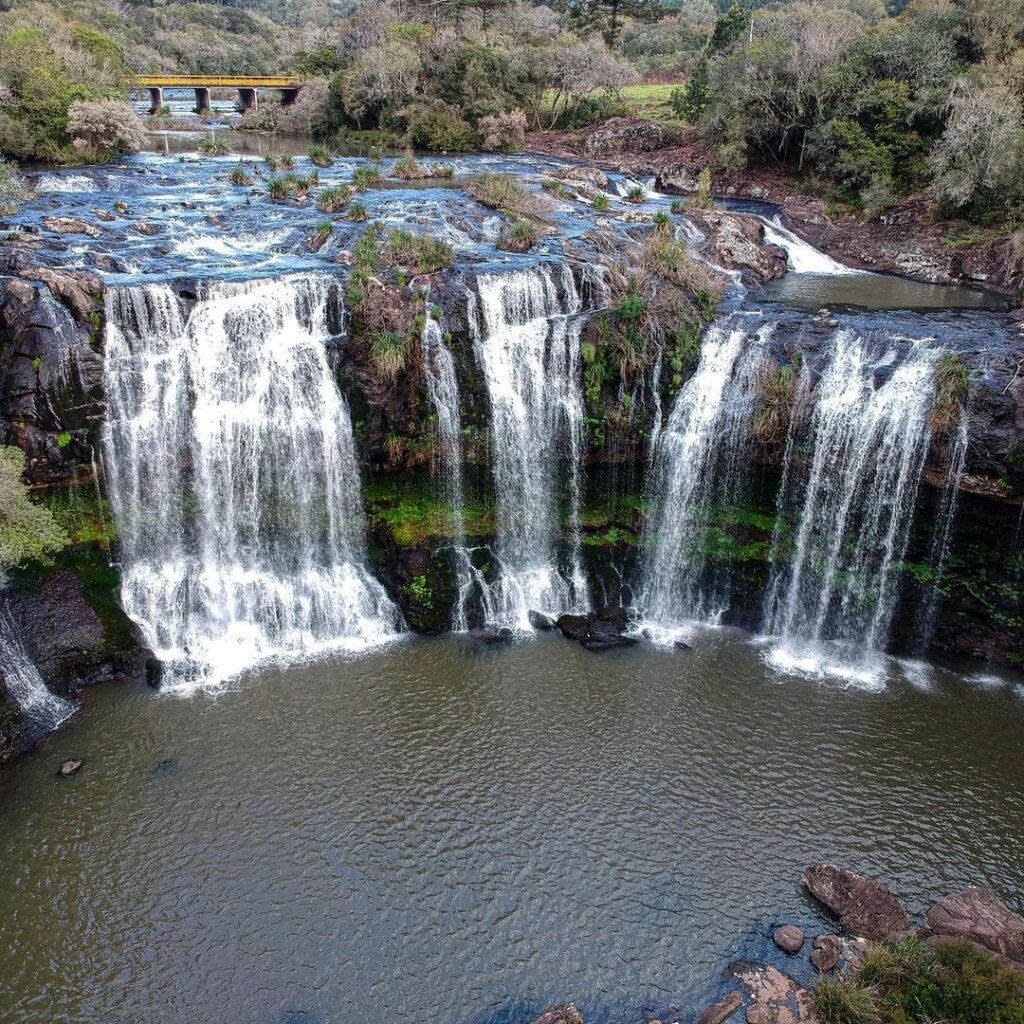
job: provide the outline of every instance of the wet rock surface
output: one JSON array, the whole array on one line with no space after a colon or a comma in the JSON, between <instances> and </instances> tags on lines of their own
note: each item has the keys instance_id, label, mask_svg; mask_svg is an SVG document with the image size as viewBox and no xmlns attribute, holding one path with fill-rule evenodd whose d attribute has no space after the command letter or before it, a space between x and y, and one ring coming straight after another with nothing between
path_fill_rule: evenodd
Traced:
<instances>
[{"instance_id":1,"label":"wet rock surface","mask_svg":"<svg viewBox=\"0 0 1024 1024\"><path fill-rule=\"evenodd\" d=\"M843 950L843 941L838 937L833 935L817 936L813 941L809 960L819 972L824 973L832 971L838 966Z\"/></svg>"},{"instance_id":2,"label":"wet rock surface","mask_svg":"<svg viewBox=\"0 0 1024 1024\"><path fill-rule=\"evenodd\" d=\"M764 225L752 217L720 210L687 210L688 218L707 236L700 253L711 262L726 269L740 271L749 282L761 283L779 278L787 272L787 253L777 246L764 243Z\"/></svg>"},{"instance_id":3,"label":"wet rock surface","mask_svg":"<svg viewBox=\"0 0 1024 1024\"><path fill-rule=\"evenodd\" d=\"M750 996L745 1018L748 1024L819 1024L819 1019L814 1011L812 995L793 979L770 965L740 962L730 966L727 973L736 979Z\"/></svg>"},{"instance_id":4,"label":"wet rock surface","mask_svg":"<svg viewBox=\"0 0 1024 1024\"><path fill-rule=\"evenodd\" d=\"M790 954L795 954L802 948L805 940L804 934L801 929L791 925L784 925L775 929L773 933L773 942L783 951Z\"/></svg>"},{"instance_id":5,"label":"wet rock surface","mask_svg":"<svg viewBox=\"0 0 1024 1024\"><path fill-rule=\"evenodd\" d=\"M874 940L889 937L907 930L909 923L907 913L886 885L870 880L847 869L828 864L808 866L803 875L803 882L811 893L839 918L845 932Z\"/></svg>"},{"instance_id":6,"label":"wet rock surface","mask_svg":"<svg viewBox=\"0 0 1024 1024\"><path fill-rule=\"evenodd\" d=\"M743 1000L739 993L733 992L704 1010L696 1017L694 1024L722 1024L735 1014L743 1005Z\"/></svg>"},{"instance_id":7,"label":"wet rock surface","mask_svg":"<svg viewBox=\"0 0 1024 1024\"><path fill-rule=\"evenodd\" d=\"M531 1024L584 1024L584 1017L578 1006L574 1003L555 1005L546 1010L532 1021Z\"/></svg>"},{"instance_id":8,"label":"wet rock surface","mask_svg":"<svg viewBox=\"0 0 1024 1024\"><path fill-rule=\"evenodd\" d=\"M620 646L630 646L638 643L637 638L627 635L628 621L628 613L623 607L606 608L584 615L561 615L556 621L557 626L564 636L577 641L588 650L601 651Z\"/></svg>"}]
</instances>

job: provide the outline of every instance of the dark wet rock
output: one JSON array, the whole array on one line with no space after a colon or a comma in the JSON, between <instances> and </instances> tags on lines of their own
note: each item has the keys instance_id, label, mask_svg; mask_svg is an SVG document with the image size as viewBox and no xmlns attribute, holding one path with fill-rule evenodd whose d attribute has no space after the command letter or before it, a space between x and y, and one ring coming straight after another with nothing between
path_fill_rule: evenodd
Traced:
<instances>
[{"instance_id":1,"label":"dark wet rock","mask_svg":"<svg viewBox=\"0 0 1024 1024\"><path fill-rule=\"evenodd\" d=\"M549 631L557 628L554 619L538 611L530 610L528 613L529 622L532 628L542 631Z\"/></svg>"},{"instance_id":2,"label":"dark wet rock","mask_svg":"<svg viewBox=\"0 0 1024 1024\"><path fill-rule=\"evenodd\" d=\"M812 894L839 918L845 932L871 939L884 938L905 931L910 923L906 912L892 893L887 887L836 865L822 864L809 866L804 872L803 881Z\"/></svg>"},{"instance_id":3,"label":"dark wet rock","mask_svg":"<svg viewBox=\"0 0 1024 1024\"><path fill-rule=\"evenodd\" d=\"M507 627L488 627L479 627L469 630L469 634L470 638L477 642L487 644L500 644L507 643L514 639L514 634L513 630Z\"/></svg>"},{"instance_id":4,"label":"dark wet rock","mask_svg":"<svg viewBox=\"0 0 1024 1024\"><path fill-rule=\"evenodd\" d=\"M586 132L583 139L583 153L588 156L602 156L624 152L636 153L657 150L665 145L668 137L665 127L655 122L643 119L618 117L609 119Z\"/></svg>"},{"instance_id":5,"label":"dark wet rock","mask_svg":"<svg viewBox=\"0 0 1024 1024\"><path fill-rule=\"evenodd\" d=\"M788 954L795 954L801 949L804 943L804 933L798 927L791 925L784 925L775 929L773 933L773 940L776 946Z\"/></svg>"},{"instance_id":6,"label":"dark wet rock","mask_svg":"<svg viewBox=\"0 0 1024 1024\"><path fill-rule=\"evenodd\" d=\"M95 217L102 222L107 223L113 222L117 219L115 215L109 211L101 209L96 209L92 211Z\"/></svg>"},{"instance_id":7,"label":"dark wet rock","mask_svg":"<svg viewBox=\"0 0 1024 1024\"><path fill-rule=\"evenodd\" d=\"M27 652L48 687L60 695L69 695L86 686L115 679L140 679L142 674L142 656L135 629L117 603L117 578L112 576L100 606L99 583L91 581L90 598L101 608L102 616L86 599L82 584L73 571L60 569L7 596L12 618Z\"/></svg>"},{"instance_id":8,"label":"dark wet rock","mask_svg":"<svg viewBox=\"0 0 1024 1024\"><path fill-rule=\"evenodd\" d=\"M727 973L736 979L749 992L751 1000L747 1008L746 1017L747 1024L820 1024L815 1012L811 993L799 986L792 978L770 965L739 962L730 966Z\"/></svg>"},{"instance_id":9,"label":"dark wet rock","mask_svg":"<svg viewBox=\"0 0 1024 1024\"><path fill-rule=\"evenodd\" d=\"M531 1022L531 1024L584 1024L583 1014L574 1003L555 1005L546 1010Z\"/></svg>"},{"instance_id":10,"label":"dark wet rock","mask_svg":"<svg viewBox=\"0 0 1024 1024\"><path fill-rule=\"evenodd\" d=\"M673 645L674 649L682 651L688 651L693 649L691 645L685 641L681 640L676 640Z\"/></svg>"},{"instance_id":11,"label":"dark wet rock","mask_svg":"<svg viewBox=\"0 0 1024 1024\"><path fill-rule=\"evenodd\" d=\"M171 774L177 769L178 763L174 757L168 757L163 759L150 769L149 774L149 778L157 778Z\"/></svg>"},{"instance_id":12,"label":"dark wet rock","mask_svg":"<svg viewBox=\"0 0 1024 1024\"><path fill-rule=\"evenodd\" d=\"M163 680L164 668L163 662L154 656L146 657L144 665L144 671L145 681L148 686L155 689L159 688Z\"/></svg>"},{"instance_id":13,"label":"dark wet rock","mask_svg":"<svg viewBox=\"0 0 1024 1024\"><path fill-rule=\"evenodd\" d=\"M972 887L942 900L928 911L926 917L928 929L936 936L965 939L980 945L1016 963L1024 965L1024 917L1012 912L993 890L982 887Z\"/></svg>"},{"instance_id":14,"label":"dark wet rock","mask_svg":"<svg viewBox=\"0 0 1024 1024\"><path fill-rule=\"evenodd\" d=\"M628 611L623 608L613 607L604 609L585 615L561 615L555 623L564 636L577 641L589 650L600 651L619 646L629 646L638 643L637 638L625 635L628 624Z\"/></svg>"},{"instance_id":15,"label":"dark wet rock","mask_svg":"<svg viewBox=\"0 0 1024 1024\"><path fill-rule=\"evenodd\" d=\"M140 220L133 225L134 230L146 236L153 236L159 233L161 229L159 226L150 222Z\"/></svg>"},{"instance_id":16,"label":"dark wet rock","mask_svg":"<svg viewBox=\"0 0 1024 1024\"><path fill-rule=\"evenodd\" d=\"M102 231L96 226L78 218L68 217L46 217L43 222L44 227L50 231L61 234L84 234L95 239L100 237Z\"/></svg>"},{"instance_id":17,"label":"dark wet rock","mask_svg":"<svg viewBox=\"0 0 1024 1024\"><path fill-rule=\"evenodd\" d=\"M63 762L58 770L58 774L63 778L67 778L76 774L84 766L84 759L68 759Z\"/></svg>"},{"instance_id":18,"label":"dark wet rock","mask_svg":"<svg viewBox=\"0 0 1024 1024\"><path fill-rule=\"evenodd\" d=\"M825 973L830 972L837 967L843 951L843 943L839 937L833 935L817 936L813 941L810 957L811 964L820 972Z\"/></svg>"},{"instance_id":19,"label":"dark wet rock","mask_svg":"<svg viewBox=\"0 0 1024 1024\"><path fill-rule=\"evenodd\" d=\"M721 1000L710 1006L700 1013L695 1020L693 1024L724 1024L743 1004L743 1000L738 992L732 992Z\"/></svg>"}]
</instances>

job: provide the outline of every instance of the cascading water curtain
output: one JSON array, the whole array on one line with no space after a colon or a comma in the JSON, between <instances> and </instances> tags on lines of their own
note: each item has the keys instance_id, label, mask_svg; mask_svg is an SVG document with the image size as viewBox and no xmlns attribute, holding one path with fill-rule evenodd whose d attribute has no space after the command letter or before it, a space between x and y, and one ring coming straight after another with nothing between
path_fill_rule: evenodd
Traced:
<instances>
[{"instance_id":1,"label":"cascading water curtain","mask_svg":"<svg viewBox=\"0 0 1024 1024\"><path fill-rule=\"evenodd\" d=\"M336 648L358 649L387 640L402 628L399 612L365 566L365 525L350 417L328 364L330 281L314 276L205 285L190 313L167 284L108 288L106 379L108 410L105 451L111 497L121 539L123 603L165 665L168 682L181 685L213 685L264 659Z\"/></svg>"},{"instance_id":2,"label":"cascading water curtain","mask_svg":"<svg viewBox=\"0 0 1024 1024\"><path fill-rule=\"evenodd\" d=\"M851 332L842 330L833 339L833 356L814 392L807 438L789 447L779 507L780 520L791 526L777 530L772 551L774 571L766 608L766 630L777 639L768 656L776 667L816 675L836 675L864 685L877 685L882 675L881 652L885 649L897 597L898 566L904 554L931 435L929 420L935 397L935 365L939 353L924 342L910 343L909 350L892 343L877 351Z\"/></svg>"},{"instance_id":3,"label":"cascading water curtain","mask_svg":"<svg viewBox=\"0 0 1024 1024\"><path fill-rule=\"evenodd\" d=\"M500 569L489 596L492 622L528 630L531 609L550 614L585 611L589 606L587 581L581 566L579 521L582 490L581 468L584 414L579 342L586 306L569 265L544 266L479 276L476 295L469 300L471 327L489 398L491 414L491 448L496 507L495 557ZM559 505L564 495L564 523Z\"/></svg>"},{"instance_id":4,"label":"cascading water curtain","mask_svg":"<svg viewBox=\"0 0 1024 1024\"><path fill-rule=\"evenodd\" d=\"M655 639L671 639L678 630L694 623L715 623L729 603L728 578L710 556L709 519L715 511L735 506L742 497L759 371L765 363L765 347L773 328L742 312L715 323L704 335L698 368L676 397L668 421L656 437L651 454L647 491L650 503L645 530L645 554L637 605L642 622Z\"/></svg>"},{"instance_id":5,"label":"cascading water curtain","mask_svg":"<svg viewBox=\"0 0 1024 1024\"><path fill-rule=\"evenodd\" d=\"M38 669L29 656L21 640L5 599L0 598L0 678L3 682L9 695L24 715L46 729L54 729L74 713L76 707L72 702L59 697L48 689Z\"/></svg>"}]
</instances>

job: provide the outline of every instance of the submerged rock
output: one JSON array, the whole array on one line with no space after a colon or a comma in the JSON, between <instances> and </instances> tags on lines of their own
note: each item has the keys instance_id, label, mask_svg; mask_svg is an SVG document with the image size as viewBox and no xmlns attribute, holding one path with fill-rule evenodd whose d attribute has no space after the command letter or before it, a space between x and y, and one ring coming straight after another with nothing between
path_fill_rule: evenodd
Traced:
<instances>
[{"instance_id":1,"label":"submerged rock","mask_svg":"<svg viewBox=\"0 0 1024 1024\"><path fill-rule=\"evenodd\" d=\"M1012 912L993 890L983 887L972 887L942 900L926 913L927 926L934 935L967 939L1020 964L1024 964L1024 918Z\"/></svg>"},{"instance_id":2,"label":"submerged rock","mask_svg":"<svg viewBox=\"0 0 1024 1024\"><path fill-rule=\"evenodd\" d=\"M61 777L66 778L73 776L84 766L84 759L68 759L63 762L59 768L58 773Z\"/></svg>"},{"instance_id":3,"label":"submerged rock","mask_svg":"<svg viewBox=\"0 0 1024 1024\"><path fill-rule=\"evenodd\" d=\"M584 1024L583 1014L574 1003L555 1005L546 1010L531 1022L531 1024Z\"/></svg>"},{"instance_id":4,"label":"submerged rock","mask_svg":"<svg viewBox=\"0 0 1024 1024\"><path fill-rule=\"evenodd\" d=\"M773 942L783 951L790 954L796 954L802 947L805 940L804 934L801 929L791 925L784 925L775 929L773 933Z\"/></svg>"},{"instance_id":5,"label":"submerged rock","mask_svg":"<svg viewBox=\"0 0 1024 1024\"><path fill-rule=\"evenodd\" d=\"M708 1007L698 1015L693 1024L724 1024L743 1004L742 997L736 992L732 992L720 1001Z\"/></svg>"},{"instance_id":6,"label":"submerged rock","mask_svg":"<svg viewBox=\"0 0 1024 1024\"><path fill-rule=\"evenodd\" d=\"M907 913L887 887L836 865L821 864L808 867L803 876L804 883L813 895L838 917L843 928L848 933L872 939L886 938L906 930L909 924Z\"/></svg>"},{"instance_id":7,"label":"submerged rock","mask_svg":"<svg viewBox=\"0 0 1024 1024\"><path fill-rule=\"evenodd\" d=\"M469 637L474 640L481 643L490 644L505 643L509 642L514 638L514 634L513 630L507 627L479 627L469 630Z\"/></svg>"}]
</instances>

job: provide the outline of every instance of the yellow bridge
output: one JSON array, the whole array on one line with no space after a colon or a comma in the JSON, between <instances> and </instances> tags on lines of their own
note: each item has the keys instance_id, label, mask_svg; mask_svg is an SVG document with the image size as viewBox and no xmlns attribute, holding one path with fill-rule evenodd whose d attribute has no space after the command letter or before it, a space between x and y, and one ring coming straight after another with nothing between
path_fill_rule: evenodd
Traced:
<instances>
[{"instance_id":1,"label":"yellow bridge","mask_svg":"<svg viewBox=\"0 0 1024 1024\"><path fill-rule=\"evenodd\" d=\"M151 100L151 114L157 113L164 105L163 90L167 88L193 89L196 97L196 113L202 113L211 109L210 88L233 88L238 90L240 106L243 111L254 110L258 105L258 89L275 89L280 91L282 103L286 105L295 101L303 84L303 80L295 76L193 75L159 75L140 75L132 78L130 84L132 88L149 90Z\"/></svg>"}]
</instances>

